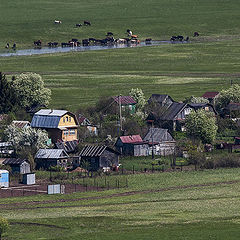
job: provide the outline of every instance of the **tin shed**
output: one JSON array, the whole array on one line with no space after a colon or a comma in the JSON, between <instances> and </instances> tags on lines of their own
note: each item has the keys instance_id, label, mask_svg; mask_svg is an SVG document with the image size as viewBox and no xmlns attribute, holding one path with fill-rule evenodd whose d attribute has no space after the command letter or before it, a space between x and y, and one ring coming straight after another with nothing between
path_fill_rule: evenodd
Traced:
<instances>
[{"instance_id":1,"label":"tin shed","mask_svg":"<svg viewBox=\"0 0 240 240\"><path fill-rule=\"evenodd\" d=\"M9 165L11 167L12 171L12 173L18 173L22 174L29 173L31 172L30 168L30 164L26 161L28 160L16 158L8 158L10 159L6 159L3 163L5 165Z\"/></svg>"},{"instance_id":2,"label":"tin shed","mask_svg":"<svg viewBox=\"0 0 240 240\"><path fill-rule=\"evenodd\" d=\"M0 170L0 188L3 187L9 187L9 172L6 170Z\"/></svg>"}]
</instances>

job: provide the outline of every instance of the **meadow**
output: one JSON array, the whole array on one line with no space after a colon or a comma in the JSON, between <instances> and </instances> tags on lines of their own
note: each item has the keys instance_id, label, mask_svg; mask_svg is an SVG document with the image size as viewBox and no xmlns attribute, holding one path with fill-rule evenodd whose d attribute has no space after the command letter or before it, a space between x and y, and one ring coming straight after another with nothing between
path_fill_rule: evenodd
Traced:
<instances>
[{"instance_id":1,"label":"meadow","mask_svg":"<svg viewBox=\"0 0 240 240\"><path fill-rule=\"evenodd\" d=\"M237 0L223 1L172 0L128 1L109 0L105 1L82 1L72 0L67 2L52 0L32 0L14 1L2 1L0 18L1 22L0 47L3 52L6 42L16 42L19 48L32 48L34 40L41 39L45 44L49 41L65 42L72 38L84 39L89 37L104 38L107 31L113 32L115 37L125 37L128 28L138 35L141 40L149 37L160 40L168 40L173 35L190 36L191 43L187 44L173 44L158 46L73 53L50 54L38 56L0 58L0 70L11 76L23 72L31 71L41 74L46 82L46 86L52 89L52 101L50 107L68 109L74 111L80 107L94 104L101 96L124 95L128 94L131 88L142 88L147 98L153 93L163 93L171 95L177 102L191 95L201 96L205 91L218 91L229 86L232 79L234 83L239 83L239 60L240 55L239 40L239 16L240 4ZM92 23L91 27L76 28L75 24L83 21L88 19ZM201 35L197 40L192 37L194 31L198 31ZM54 19L61 19L63 23L59 25L54 24Z\"/></svg>"},{"instance_id":2,"label":"meadow","mask_svg":"<svg viewBox=\"0 0 240 240\"><path fill-rule=\"evenodd\" d=\"M111 190L100 192L77 193L69 195L46 196L42 195L37 196L6 199L0 199L0 208L1 216L8 218L10 223L10 229L5 235L5 239L130 239L238 239L240 230L239 225L240 218L239 214L240 180L238 169L221 169L213 170L167 173L143 174L129 175L129 187L125 189Z\"/></svg>"}]
</instances>

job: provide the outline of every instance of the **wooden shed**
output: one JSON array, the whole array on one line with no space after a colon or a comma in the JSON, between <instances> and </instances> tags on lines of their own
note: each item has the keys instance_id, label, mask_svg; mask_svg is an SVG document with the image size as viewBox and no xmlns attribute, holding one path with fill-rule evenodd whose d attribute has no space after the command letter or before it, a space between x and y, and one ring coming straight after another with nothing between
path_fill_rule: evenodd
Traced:
<instances>
[{"instance_id":1,"label":"wooden shed","mask_svg":"<svg viewBox=\"0 0 240 240\"><path fill-rule=\"evenodd\" d=\"M63 149L39 149L36 155L35 154L36 169L41 169L39 168L48 169L52 166L58 166L66 168L67 166L67 162L69 158L69 156L65 150Z\"/></svg>"},{"instance_id":2,"label":"wooden shed","mask_svg":"<svg viewBox=\"0 0 240 240\"><path fill-rule=\"evenodd\" d=\"M84 161L87 161L88 165L88 170L93 171L95 171L99 169L103 169L106 170L112 168L118 167L119 163L119 157L120 153L111 148L107 147L108 146L90 145L86 145L82 150L80 153L79 157L82 165Z\"/></svg>"},{"instance_id":3,"label":"wooden shed","mask_svg":"<svg viewBox=\"0 0 240 240\"><path fill-rule=\"evenodd\" d=\"M6 159L3 163L5 165L9 165L11 167L12 173L17 173L24 174L29 173L31 172L30 167L30 166L29 162L25 159L15 158L8 158L10 159Z\"/></svg>"}]
</instances>

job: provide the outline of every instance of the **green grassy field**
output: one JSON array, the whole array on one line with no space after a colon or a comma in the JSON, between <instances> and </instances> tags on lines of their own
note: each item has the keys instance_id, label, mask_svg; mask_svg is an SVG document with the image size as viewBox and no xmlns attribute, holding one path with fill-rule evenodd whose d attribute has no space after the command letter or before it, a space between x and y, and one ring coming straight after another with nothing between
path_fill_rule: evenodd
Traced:
<instances>
[{"instance_id":1,"label":"green grassy field","mask_svg":"<svg viewBox=\"0 0 240 240\"><path fill-rule=\"evenodd\" d=\"M175 100L182 100L187 96L193 95L201 96L205 90L211 91L220 90L229 86L230 80L239 83L239 60L240 55L239 40L239 15L240 5L237 0L221 1L174 0L126 1L111 0L105 1L80 1L72 0L67 2L52 0L28 0L20 1L1 1L0 18L1 23L0 38L0 49L4 50L5 42L16 42L20 48L30 48L34 40L41 39L45 44L49 41L66 41L72 38L82 39L88 37L103 38L107 31L112 31L116 37L124 37L126 29L131 29L142 39L149 37L156 39L168 39L173 35L182 35L191 37L194 31L198 31L201 37L196 40L190 38L193 42L189 44L170 45L125 49L45 55L40 56L0 58L0 70L8 74L30 71L37 72L43 75L46 85L52 89L52 98L51 107L58 108L65 108L74 111L80 106L88 106L95 103L100 96L108 96L128 93L131 88L142 88L148 98L153 93L163 93L170 94ZM92 22L92 27L74 28L75 23L81 22L86 19ZM59 26L53 23L55 19L61 19L63 23Z\"/></svg>"},{"instance_id":2,"label":"green grassy field","mask_svg":"<svg viewBox=\"0 0 240 240\"><path fill-rule=\"evenodd\" d=\"M222 169L216 170L150 174L138 174L129 176L129 187L125 189L98 192L78 193L70 195L56 196L41 196L4 199L0 199L0 208L1 216L8 218L11 224L10 229L4 237L8 239L131 239L238 239L240 230L239 223L240 219L239 212L240 182L239 169Z\"/></svg>"}]
</instances>

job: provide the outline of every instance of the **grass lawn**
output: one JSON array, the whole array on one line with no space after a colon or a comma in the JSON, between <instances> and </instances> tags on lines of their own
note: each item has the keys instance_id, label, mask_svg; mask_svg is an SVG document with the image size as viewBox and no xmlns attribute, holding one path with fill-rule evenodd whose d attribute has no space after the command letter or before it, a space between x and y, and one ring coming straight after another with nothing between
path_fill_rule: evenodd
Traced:
<instances>
[{"instance_id":1,"label":"grass lawn","mask_svg":"<svg viewBox=\"0 0 240 240\"><path fill-rule=\"evenodd\" d=\"M207 239L238 239L240 230L239 225L240 219L239 210L240 184L239 169L218 169L220 170L189 172L146 174L138 174L129 176L129 189L112 190L101 192L76 193L71 195L55 196L40 196L6 199L0 199L1 216L8 218L11 224L10 229L5 236L6 239L113 239L160 239Z\"/></svg>"}]
</instances>

